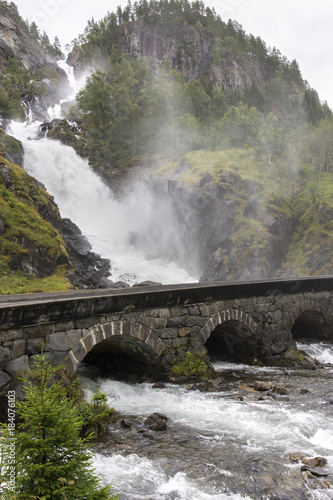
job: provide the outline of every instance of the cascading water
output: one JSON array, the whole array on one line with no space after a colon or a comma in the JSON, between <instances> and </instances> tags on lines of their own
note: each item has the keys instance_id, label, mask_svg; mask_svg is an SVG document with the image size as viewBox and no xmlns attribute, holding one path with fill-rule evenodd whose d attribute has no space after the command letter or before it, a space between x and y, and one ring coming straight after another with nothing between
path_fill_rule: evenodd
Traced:
<instances>
[{"instance_id":1,"label":"cascading water","mask_svg":"<svg viewBox=\"0 0 333 500\"><path fill-rule=\"evenodd\" d=\"M289 454L293 452L300 452L309 457L321 456L327 459L326 471L331 482L333 475L333 416L332 409L333 397L332 384L333 372L330 365L316 371L292 370L287 374L283 368L261 368L222 362L215 366L230 383L226 392L208 392L190 391L184 386L168 384L161 390L148 383L135 385L113 380L88 378L82 373L88 396L96 385L108 395L110 405L127 419L144 419L153 412L160 412L168 417L169 440L143 430L129 431L112 429L112 440L117 443L105 447L104 454L98 453L95 457L95 467L106 483L112 483L121 500L137 499L154 500L201 500L250 499L327 500L333 498L333 490L322 487L313 491L304 486L301 479L300 464L291 462ZM261 400L251 398L253 393L238 398L240 388L259 378L270 380L274 383L283 381L289 392L288 398ZM333 344L303 344L299 346L325 360L326 364L333 361Z\"/></svg>"},{"instance_id":2,"label":"cascading water","mask_svg":"<svg viewBox=\"0 0 333 500\"><path fill-rule=\"evenodd\" d=\"M92 170L87 162L78 156L72 148L57 141L44 138L37 141L40 122L26 124L11 122L10 133L22 142L25 150L24 165L27 171L45 185L49 193L53 196L62 216L69 218L78 225L92 245L94 251L111 261L112 273L111 280L122 281L132 284L148 280L165 284L195 282L199 279L189 274L181 265L173 260L172 256L180 250L179 235L176 217L167 201L157 197L143 184L134 184L122 200L117 200L110 190ZM50 119L61 114L60 106L50 110Z\"/></svg>"}]
</instances>

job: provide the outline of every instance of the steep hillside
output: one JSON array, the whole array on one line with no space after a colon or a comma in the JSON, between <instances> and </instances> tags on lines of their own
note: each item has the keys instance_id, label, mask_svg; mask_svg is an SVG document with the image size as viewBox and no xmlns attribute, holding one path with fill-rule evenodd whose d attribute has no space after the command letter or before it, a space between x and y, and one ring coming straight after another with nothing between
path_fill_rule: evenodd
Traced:
<instances>
[{"instance_id":1,"label":"steep hillside","mask_svg":"<svg viewBox=\"0 0 333 500\"><path fill-rule=\"evenodd\" d=\"M237 22L223 20L200 2L189 3L183 0L147 3L143 0L122 10L119 6L117 14L111 13L99 22L89 21L84 35L75 40L67 61L79 75L87 69L96 71L89 79L86 88L77 95L77 106L68 116L79 124L82 139L76 150L107 175L115 168L121 167L138 155L173 151L183 153L195 149L215 149L231 147L255 146L259 130L270 113L274 115L266 128L276 128L279 136L274 147L274 152L281 153L283 139L289 132L306 123L316 124L331 113L327 105L321 103L316 92L303 79L296 61L289 62L276 48L267 47L260 38L247 34ZM239 108L240 101L249 108L247 112ZM262 131L262 145L266 140L267 131ZM242 123L232 123L242 118L241 114L246 116Z\"/></svg>"},{"instance_id":2,"label":"steep hillside","mask_svg":"<svg viewBox=\"0 0 333 500\"><path fill-rule=\"evenodd\" d=\"M140 2L107 15L101 22L89 21L85 34L76 42L68 60L79 74L88 67L98 69L88 80L86 87L77 95L77 104L70 115L78 124L77 130L64 122L50 131L50 136L72 145L112 184L126 171L132 177L138 166L147 163L147 155L163 155L171 159L165 167L151 169L149 184L152 190L163 193L177 209L183 229L184 241L194 265L198 266L203 280L217 280L267 278L278 275L308 275L332 272L332 242L331 226L333 158L332 114L326 103L321 103L316 92L303 79L296 61L289 62L276 48L268 48L260 38L247 34L235 21L226 23L211 10L196 2L192 4L178 0L171 2Z\"/></svg>"},{"instance_id":3,"label":"steep hillside","mask_svg":"<svg viewBox=\"0 0 333 500\"><path fill-rule=\"evenodd\" d=\"M46 34L40 35L35 23L28 25L20 16L14 3L8 4L5 0L0 0L0 118L26 120L27 108L31 108L36 118L43 120L47 118L47 108L56 103L68 93L68 81L66 73L57 65L56 60L62 55L58 48L51 45Z\"/></svg>"},{"instance_id":4,"label":"steep hillside","mask_svg":"<svg viewBox=\"0 0 333 500\"><path fill-rule=\"evenodd\" d=\"M286 161L268 163L266 159L258 157L253 149L233 149L211 152L198 150L161 164L157 169L151 166L144 168L140 175L145 178L157 197L167 197L178 213L186 256L186 264L191 272L191 267L200 269L201 282L257 279L328 274L333 274L333 234L332 230L333 200L333 174L328 172L322 174L319 180L317 170L312 166L304 166L297 177L291 172Z\"/></svg>"},{"instance_id":5,"label":"steep hillside","mask_svg":"<svg viewBox=\"0 0 333 500\"><path fill-rule=\"evenodd\" d=\"M44 186L31 176L17 163L21 163L23 156L22 145L0 128L0 288L0 294L64 290L74 287L106 287L112 284L106 279L110 274L110 262L91 252L91 246L75 225L68 219L62 219L52 197L45 190Z\"/></svg>"}]
</instances>

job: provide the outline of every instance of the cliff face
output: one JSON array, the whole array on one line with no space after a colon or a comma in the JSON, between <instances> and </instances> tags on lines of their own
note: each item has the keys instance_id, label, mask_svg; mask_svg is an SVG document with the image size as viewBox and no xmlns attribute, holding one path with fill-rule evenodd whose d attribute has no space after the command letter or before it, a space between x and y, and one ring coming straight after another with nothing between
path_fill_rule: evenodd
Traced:
<instances>
[{"instance_id":1,"label":"cliff face","mask_svg":"<svg viewBox=\"0 0 333 500\"><path fill-rule=\"evenodd\" d=\"M33 71L37 69L50 64L53 65L54 63L50 56L46 55L36 43L14 23L14 21L8 17L0 14L0 50L6 57L10 56L22 62L25 68L29 71Z\"/></svg>"},{"instance_id":2,"label":"cliff face","mask_svg":"<svg viewBox=\"0 0 333 500\"><path fill-rule=\"evenodd\" d=\"M44 120L48 118L47 110L49 106L53 106L66 96L70 90L67 75L58 65L55 59L49 55L17 24L7 15L0 13L0 80L2 89L6 94L10 105L0 107L0 113L6 118L23 118L24 114L23 108L19 109L22 102L32 113L35 119Z\"/></svg>"},{"instance_id":3,"label":"cliff face","mask_svg":"<svg viewBox=\"0 0 333 500\"><path fill-rule=\"evenodd\" d=\"M188 79L200 79L204 74L216 85L229 91L243 91L255 84L260 91L264 91L266 74L263 66L257 59L248 54L241 53L231 55L228 45L220 46L217 56L214 38L207 36L203 27L199 25L193 26L184 21L175 24L174 28L167 34L164 25L156 24L147 24L140 18L139 20L124 27L122 36L123 50L133 57L139 56L149 58L152 66L157 69L162 63L168 62L172 69L178 70Z\"/></svg>"},{"instance_id":4,"label":"cliff face","mask_svg":"<svg viewBox=\"0 0 333 500\"><path fill-rule=\"evenodd\" d=\"M293 218L291 198L287 193L282 198L267 187L270 174L264 170L265 166L251 156L250 151L236 151L209 153L201 151L193 152L183 156L181 160L158 170L149 177L150 190L170 202L177 215L184 253L181 262L189 271L199 273L201 282L264 279L274 277L280 270L285 260L293 229ZM252 175L255 168L258 174Z\"/></svg>"},{"instance_id":5,"label":"cliff face","mask_svg":"<svg viewBox=\"0 0 333 500\"><path fill-rule=\"evenodd\" d=\"M221 45L220 41L208 35L203 26L199 23L194 26L182 20L177 19L172 26L157 22L148 23L143 19L139 19L119 27L121 44L121 51L131 57L143 57L149 59L151 67L156 70L166 64L172 69L177 70L188 80L198 80L203 77L209 80L215 85L229 92L242 92L255 86L262 94L265 90L267 77L265 68L258 58L248 53L232 50L228 42ZM74 48L67 58L68 64L74 67L76 75L80 76L87 68L92 69L95 65L103 67L103 63L98 63L101 52L95 57L90 58L85 52L85 46Z\"/></svg>"}]
</instances>

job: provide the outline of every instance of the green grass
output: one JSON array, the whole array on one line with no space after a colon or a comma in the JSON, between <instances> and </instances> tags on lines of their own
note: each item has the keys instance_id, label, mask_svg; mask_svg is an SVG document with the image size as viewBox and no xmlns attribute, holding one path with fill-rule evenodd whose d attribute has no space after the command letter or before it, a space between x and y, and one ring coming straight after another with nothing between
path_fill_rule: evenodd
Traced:
<instances>
[{"instance_id":1,"label":"green grass","mask_svg":"<svg viewBox=\"0 0 333 500\"><path fill-rule=\"evenodd\" d=\"M63 265L57 267L54 274L45 278L26 277L21 271L11 272L7 274L0 273L0 295L31 293L64 291L72 289L72 287L66 278L67 266Z\"/></svg>"},{"instance_id":2,"label":"green grass","mask_svg":"<svg viewBox=\"0 0 333 500\"><path fill-rule=\"evenodd\" d=\"M0 294L33 292L38 291L56 291L69 289L69 285L65 277L65 272L69 267L68 254L63 240L59 233L50 222L44 220L40 214L45 208L49 214L53 210L54 219L60 218L57 209L48 193L36 184L35 180L24 171L24 169L6 160L0 154L0 162L4 169L8 169L5 177L11 180L6 182L0 174L0 217L5 226L5 232L0 237ZM22 271L22 263L32 261L34 265L40 259L38 277L26 277Z\"/></svg>"},{"instance_id":3,"label":"green grass","mask_svg":"<svg viewBox=\"0 0 333 500\"><path fill-rule=\"evenodd\" d=\"M286 165L282 162L268 164L266 160L256 155L253 149L249 148L247 149L234 149L214 151L198 150L186 154L181 157L182 168L179 165L179 159L166 162L154 171L154 175L159 175L170 178L174 178L189 188L199 183L207 173L211 174L213 183L221 183L220 175L230 172L238 175L244 183L255 183L260 187L260 191L266 199L273 197L275 198L277 193L284 196L288 196L292 193L291 173Z\"/></svg>"}]
</instances>

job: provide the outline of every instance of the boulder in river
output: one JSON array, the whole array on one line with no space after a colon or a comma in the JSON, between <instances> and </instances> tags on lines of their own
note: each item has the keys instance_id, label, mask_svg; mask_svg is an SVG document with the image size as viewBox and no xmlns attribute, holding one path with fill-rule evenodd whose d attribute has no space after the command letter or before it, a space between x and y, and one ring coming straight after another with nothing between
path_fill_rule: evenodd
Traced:
<instances>
[{"instance_id":1,"label":"boulder in river","mask_svg":"<svg viewBox=\"0 0 333 500\"><path fill-rule=\"evenodd\" d=\"M288 391L283 383L278 383L274 385L272 389L272 392L280 395L288 395Z\"/></svg>"},{"instance_id":2,"label":"boulder in river","mask_svg":"<svg viewBox=\"0 0 333 500\"><path fill-rule=\"evenodd\" d=\"M319 457L309 458L305 457L303 458L302 459L302 463L305 465L312 467L321 467L327 464L327 459L323 457Z\"/></svg>"},{"instance_id":3,"label":"boulder in river","mask_svg":"<svg viewBox=\"0 0 333 500\"><path fill-rule=\"evenodd\" d=\"M271 389L272 389L272 384L271 382L259 381L255 381L254 384L254 389L257 391L267 391Z\"/></svg>"},{"instance_id":4,"label":"boulder in river","mask_svg":"<svg viewBox=\"0 0 333 500\"><path fill-rule=\"evenodd\" d=\"M166 422L168 418L164 415L160 413L156 412L147 417L144 423L150 430L157 431L163 431L167 429L167 424Z\"/></svg>"}]
</instances>

